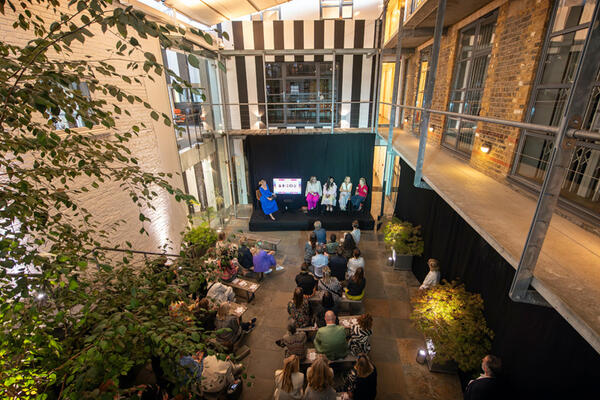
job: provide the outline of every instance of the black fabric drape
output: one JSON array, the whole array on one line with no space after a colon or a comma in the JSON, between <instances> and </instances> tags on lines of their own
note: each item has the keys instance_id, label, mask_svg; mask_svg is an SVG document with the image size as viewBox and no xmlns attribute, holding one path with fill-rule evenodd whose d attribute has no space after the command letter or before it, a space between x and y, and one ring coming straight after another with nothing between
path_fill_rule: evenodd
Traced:
<instances>
[{"instance_id":1,"label":"black fabric drape","mask_svg":"<svg viewBox=\"0 0 600 400\"><path fill-rule=\"evenodd\" d=\"M353 184L352 195L361 176L366 179L369 190L364 206L369 210L372 186L371 180L373 168L374 134L309 134L307 135L248 136L245 141L245 150L247 156L252 197L260 179L265 179L271 191L274 178L302 178L302 195L287 195L278 197L291 199L297 206L305 203L304 193L308 179L313 175L324 184L329 176L334 176L338 189L346 176L350 176Z\"/></svg>"},{"instance_id":2,"label":"black fabric drape","mask_svg":"<svg viewBox=\"0 0 600 400\"><path fill-rule=\"evenodd\" d=\"M484 312L488 325L495 332L492 353L502 358L504 374L507 386L511 393L510 398L535 399L574 398L585 393L597 393L596 383L600 377L600 356L554 309L512 302L508 295L515 269L434 191L416 188L413 184L414 170L401 159L401 173L395 215L399 218L422 226L425 248L424 256L414 259L413 271L419 280L423 280L427 272L426 260L430 257L440 259L442 279L450 280L457 279L465 283L466 290L481 294L485 307ZM464 374L460 377L464 386L470 378ZM491 204L489 212L494 212Z\"/></svg>"}]
</instances>

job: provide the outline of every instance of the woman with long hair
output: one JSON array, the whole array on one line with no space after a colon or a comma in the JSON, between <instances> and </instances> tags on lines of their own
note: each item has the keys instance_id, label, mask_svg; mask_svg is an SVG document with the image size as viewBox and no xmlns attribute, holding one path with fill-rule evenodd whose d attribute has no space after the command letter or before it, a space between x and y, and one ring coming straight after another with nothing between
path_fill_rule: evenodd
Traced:
<instances>
[{"instance_id":1,"label":"woman with long hair","mask_svg":"<svg viewBox=\"0 0 600 400\"><path fill-rule=\"evenodd\" d=\"M316 233L314 231L310 233L308 242L305 244L305 248L304 261L310 265L313 256L316 255L317 239Z\"/></svg>"},{"instance_id":2,"label":"woman with long hair","mask_svg":"<svg viewBox=\"0 0 600 400\"><path fill-rule=\"evenodd\" d=\"M322 296L321 302L317 305L314 314L316 318L316 322L318 327L322 327L326 325L325 317L326 311L332 311L336 316L336 325L339 321L337 316L338 312L338 307L331 293L327 291L325 291Z\"/></svg>"},{"instance_id":3,"label":"woman with long hair","mask_svg":"<svg viewBox=\"0 0 600 400\"><path fill-rule=\"evenodd\" d=\"M340 191L339 202L340 210L345 211L346 211L347 204L350 197L351 196L352 186L351 178L348 176L346 176L340 187Z\"/></svg>"},{"instance_id":4,"label":"woman with long hair","mask_svg":"<svg viewBox=\"0 0 600 400\"><path fill-rule=\"evenodd\" d=\"M317 207L318 202L322 195L322 187L320 182L315 176L311 176L307 184L305 194L309 211Z\"/></svg>"},{"instance_id":5,"label":"woman with long hair","mask_svg":"<svg viewBox=\"0 0 600 400\"><path fill-rule=\"evenodd\" d=\"M276 195L269 190L266 181L263 179L259 181L259 190L261 195L260 200L261 206L263 211L265 215L268 215L274 222L275 218L272 214L279 210L278 209L277 203L275 199Z\"/></svg>"},{"instance_id":6,"label":"woman with long hair","mask_svg":"<svg viewBox=\"0 0 600 400\"><path fill-rule=\"evenodd\" d=\"M293 354L284 359L283 369L277 370L275 372L275 387L274 400L297 400L301 399L303 394L304 376L299 370L299 358Z\"/></svg>"},{"instance_id":7,"label":"woman with long hair","mask_svg":"<svg viewBox=\"0 0 600 400\"><path fill-rule=\"evenodd\" d=\"M331 277L331 271L330 267L326 266L322 268L322 277L318 283L318 290L328 293L331 295L334 302L338 303L341 298L343 291L342 285L341 284L336 277Z\"/></svg>"},{"instance_id":8,"label":"woman with long hair","mask_svg":"<svg viewBox=\"0 0 600 400\"><path fill-rule=\"evenodd\" d=\"M226 328L229 328L229 331L225 330L218 334L217 335L217 341L227 348L232 348L235 343L241 338L243 332L250 332L255 327L256 319L255 317L250 322L242 323L239 316L232 315L230 311L230 306L228 302L224 302L219 306L215 321L215 329L218 330Z\"/></svg>"},{"instance_id":9,"label":"woman with long hair","mask_svg":"<svg viewBox=\"0 0 600 400\"><path fill-rule=\"evenodd\" d=\"M356 249L356 245L354 240L351 234L350 233L346 233L343 240L342 247L343 251L343 255L346 259L347 260L351 258L353 254L354 249Z\"/></svg>"},{"instance_id":10,"label":"woman with long hair","mask_svg":"<svg viewBox=\"0 0 600 400\"><path fill-rule=\"evenodd\" d=\"M354 196L352 196L350 200L353 206L353 208L360 211L367 196L368 191L368 187L366 183L366 179L361 176L358 186L356 187L356 191Z\"/></svg>"},{"instance_id":11,"label":"woman with long hair","mask_svg":"<svg viewBox=\"0 0 600 400\"><path fill-rule=\"evenodd\" d=\"M352 326L351 331L351 335L348 344L351 353L355 356L357 356L362 353L368 354L371 348L370 343L370 337L372 334L372 328L373 320L370 314L366 313L359 316L358 319L357 324Z\"/></svg>"},{"instance_id":12,"label":"woman with long hair","mask_svg":"<svg viewBox=\"0 0 600 400\"><path fill-rule=\"evenodd\" d=\"M322 199L321 204L326 206L326 211L332 212L335 205L336 204L337 186L333 177L331 175L323 186L323 195Z\"/></svg>"},{"instance_id":13,"label":"woman with long hair","mask_svg":"<svg viewBox=\"0 0 600 400\"><path fill-rule=\"evenodd\" d=\"M329 367L327 358L323 354L319 354L308 369L307 372L307 378L308 384L303 399L306 400L336 400L336 390L332 387L333 379L333 370Z\"/></svg>"},{"instance_id":14,"label":"woman with long hair","mask_svg":"<svg viewBox=\"0 0 600 400\"><path fill-rule=\"evenodd\" d=\"M365 264L364 259L361 255L360 249L356 248L353 250L352 257L348 260L347 265L347 277L348 279L352 277L358 268L362 268L364 269Z\"/></svg>"},{"instance_id":15,"label":"woman with long hair","mask_svg":"<svg viewBox=\"0 0 600 400\"><path fill-rule=\"evenodd\" d=\"M377 393L377 371L375 367L364 352L357 356L357 360L346 380L345 387L345 391L343 399L362 400L375 400Z\"/></svg>"},{"instance_id":16,"label":"woman with long hair","mask_svg":"<svg viewBox=\"0 0 600 400\"><path fill-rule=\"evenodd\" d=\"M309 302L304 296L302 288L296 287L294 291L292 300L288 304L287 308L289 316L296 321L297 325L302 328L311 325L312 320Z\"/></svg>"},{"instance_id":17,"label":"woman with long hair","mask_svg":"<svg viewBox=\"0 0 600 400\"><path fill-rule=\"evenodd\" d=\"M364 291L366 284L366 280L364 277L364 268L358 268L354 274L347 282L347 286L345 290L346 296L349 300L361 300L364 296Z\"/></svg>"}]
</instances>

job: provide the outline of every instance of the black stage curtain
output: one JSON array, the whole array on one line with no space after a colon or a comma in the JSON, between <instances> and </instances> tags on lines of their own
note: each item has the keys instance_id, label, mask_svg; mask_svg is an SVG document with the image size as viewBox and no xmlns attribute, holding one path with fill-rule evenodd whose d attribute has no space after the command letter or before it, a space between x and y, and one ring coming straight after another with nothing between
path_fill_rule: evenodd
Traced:
<instances>
[{"instance_id":1,"label":"black stage curtain","mask_svg":"<svg viewBox=\"0 0 600 400\"><path fill-rule=\"evenodd\" d=\"M292 135L248 136L245 141L245 148L248 164L252 197L260 179L266 180L270 190L273 190L272 186L273 178L302 178L302 194L294 196L278 196L292 199L297 206L306 203L304 196L307 180L313 175L324 184L329 176L334 176L338 189L346 176L350 176L353 184L353 195L360 177L364 177L370 190L363 206L370 211L370 204L372 185L371 179L373 172L373 155L375 134L308 134L306 135Z\"/></svg>"},{"instance_id":2,"label":"black stage curtain","mask_svg":"<svg viewBox=\"0 0 600 400\"><path fill-rule=\"evenodd\" d=\"M597 393L597 383L600 378L600 356L554 309L512 302L507 295L516 270L495 250L459 215L433 190L415 188L413 184L414 170L401 159L401 174L395 215L399 218L422 226L425 245L425 251L422 257L415 258L412 271L421 282L429 269L425 263L428 258L440 259L442 279L450 280L458 279L464 283L467 290L481 294L485 307L485 315L488 325L495 332L492 353L502 358L504 375L512 399L552 399L583 398L584 393ZM461 379L464 387L470 377L462 374Z\"/></svg>"}]
</instances>

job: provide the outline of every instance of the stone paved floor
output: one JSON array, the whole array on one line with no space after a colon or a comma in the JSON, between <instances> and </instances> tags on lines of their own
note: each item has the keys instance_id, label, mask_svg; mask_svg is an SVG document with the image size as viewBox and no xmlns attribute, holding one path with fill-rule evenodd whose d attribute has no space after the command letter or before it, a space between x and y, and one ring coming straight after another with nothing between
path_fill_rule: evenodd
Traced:
<instances>
[{"instance_id":1,"label":"stone paved floor","mask_svg":"<svg viewBox=\"0 0 600 400\"><path fill-rule=\"evenodd\" d=\"M411 325L409 318L410 309L409 297L420 285L410 271L394 271L387 265L383 241L372 232L362 232L360 247L365 258L367 286L364 303L365 312L371 313L374 321L371 357L378 370L378 399L462 399L462 394L457 376L431 373L425 367L415 362L416 353L423 341L419 334ZM254 379L248 379L254 385L244 388L243 399L262 400L272 398L274 371L282 366L283 352L275 343L285 332L288 317L286 307L295 286L294 277L299 271L303 256L303 246L309 233L293 231L289 232L266 232L266 236L279 237L282 241L276 258L286 267L284 271L272 273L266 277L244 316L245 321L256 316L258 325L245 341L252 353L242 361ZM247 220L235 219L225 229L230 232L241 230L247 231Z\"/></svg>"}]
</instances>

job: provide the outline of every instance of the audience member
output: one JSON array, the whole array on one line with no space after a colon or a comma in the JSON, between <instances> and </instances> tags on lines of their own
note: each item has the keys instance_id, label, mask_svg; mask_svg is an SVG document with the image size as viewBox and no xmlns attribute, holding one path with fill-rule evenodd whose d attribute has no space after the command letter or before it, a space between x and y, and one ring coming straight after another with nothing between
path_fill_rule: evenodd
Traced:
<instances>
[{"instance_id":1,"label":"audience member","mask_svg":"<svg viewBox=\"0 0 600 400\"><path fill-rule=\"evenodd\" d=\"M231 282L237 277L238 273L237 258L236 260L237 253L234 249L227 247L222 247L219 254L219 258L217 262L220 270L220 279L226 282Z\"/></svg>"},{"instance_id":2,"label":"audience member","mask_svg":"<svg viewBox=\"0 0 600 400\"><path fill-rule=\"evenodd\" d=\"M206 296L212 300L217 306L224 302L235 302L235 294L232 288L219 282L214 282L208 289Z\"/></svg>"},{"instance_id":3,"label":"audience member","mask_svg":"<svg viewBox=\"0 0 600 400\"><path fill-rule=\"evenodd\" d=\"M186 378L201 386L201 391L205 393L216 394L223 392L235 383L241 383L241 379L237 378L244 368L241 364L236 365L228 358L224 361L219 359L213 355L205 356L205 352L199 352L193 356L185 356L180 359L180 365L187 370Z\"/></svg>"},{"instance_id":4,"label":"audience member","mask_svg":"<svg viewBox=\"0 0 600 400\"><path fill-rule=\"evenodd\" d=\"M276 344L280 346L285 348L285 357L292 355L296 355L300 360L304 360L306 356L307 348L307 338L306 333L301 331L298 333L297 328L296 321L290 318L288 322L287 333L283 337L283 338L276 341Z\"/></svg>"},{"instance_id":5,"label":"audience member","mask_svg":"<svg viewBox=\"0 0 600 400\"><path fill-rule=\"evenodd\" d=\"M334 360L345 357L348 353L345 328L336 324L336 315L331 311L327 311L325 314L325 318L326 326L319 328L315 337L314 342L315 348L317 352L325 354L329 360Z\"/></svg>"},{"instance_id":6,"label":"audience member","mask_svg":"<svg viewBox=\"0 0 600 400\"><path fill-rule=\"evenodd\" d=\"M311 232L309 237L309 241L305 244L305 248L304 261L309 264L311 263L312 258L316 253L317 241L317 237L315 233L316 232Z\"/></svg>"},{"instance_id":7,"label":"audience member","mask_svg":"<svg viewBox=\"0 0 600 400\"><path fill-rule=\"evenodd\" d=\"M216 335L218 341L224 346L231 349L235 343L239 340L244 332L247 333L251 331L255 326L256 318L253 318L251 322L241 323L239 317L230 314L230 307L229 303L222 303L219 308L216 316L215 325L216 330L227 328L226 330Z\"/></svg>"},{"instance_id":8,"label":"audience member","mask_svg":"<svg viewBox=\"0 0 600 400\"><path fill-rule=\"evenodd\" d=\"M347 267L347 277L348 279L352 277L357 269L359 268L363 268L364 269L365 264L364 259L361 255L360 249L356 248L355 248L353 252L353 256L348 260Z\"/></svg>"},{"instance_id":9,"label":"audience member","mask_svg":"<svg viewBox=\"0 0 600 400\"><path fill-rule=\"evenodd\" d=\"M324 327L326 324L325 315L328 311L332 311L336 316L335 324L339 323L337 316L338 311L338 307L331 293L327 291L325 291L322 296L321 302L317 305L314 313L316 321L318 327Z\"/></svg>"},{"instance_id":10,"label":"audience member","mask_svg":"<svg viewBox=\"0 0 600 400\"><path fill-rule=\"evenodd\" d=\"M319 244L325 244L327 241L326 235L326 231L323 227L322 229L322 225L321 221L315 221L314 224L314 232L316 235L318 245Z\"/></svg>"},{"instance_id":11,"label":"audience member","mask_svg":"<svg viewBox=\"0 0 600 400\"><path fill-rule=\"evenodd\" d=\"M284 364L283 369L277 370L275 372L275 385L274 400L298 400L302 399L304 382L304 375L299 370L299 361L298 357L292 354L284 359Z\"/></svg>"},{"instance_id":12,"label":"audience member","mask_svg":"<svg viewBox=\"0 0 600 400\"><path fill-rule=\"evenodd\" d=\"M361 300L364 296L364 289L366 285L366 280L364 277L364 268L358 268L352 277L347 281L346 292L346 297L350 300Z\"/></svg>"},{"instance_id":13,"label":"audience member","mask_svg":"<svg viewBox=\"0 0 600 400\"><path fill-rule=\"evenodd\" d=\"M307 371L307 380L308 384L302 400L336 400L336 392L332 385L334 376L332 368L329 367L327 358L323 355L318 355Z\"/></svg>"},{"instance_id":14,"label":"audience member","mask_svg":"<svg viewBox=\"0 0 600 400\"><path fill-rule=\"evenodd\" d=\"M199 300L198 305L194 311L194 315L197 325L202 328L206 331L211 331L215 329L215 320L217 312L217 309L211 306L210 300L206 297Z\"/></svg>"},{"instance_id":15,"label":"audience member","mask_svg":"<svg viewBox=\"0 0 600 400\"><path fill-rule=\"evenodd\" d=\"M268 252L262 249L256 248L252 249L253 256L254 272L258 274L258 280L261 281L265 274L271 273L274 269L278 271L283 269L283 267L277 265L274 255L273 251Z\"/></svg>"},{"instance_id":16,"label":"audience member","mask_svg":"<svg viewBox=\"0 0 600 400\"><path fill-rule=\"evenodd\" d=\"M359 316L358 319L357 324L352 326L351 333L348 343L349 350L354 356L358 356L361 353L369 353L371 349L370 342L370 337L372 334L372 326L373 320L370 314L366 313Z\"/></svg>"},{"instance_id":17,"label":"audience member","mask_svg":"<svg viewBox=\"0 0 600 400\"><path fill-rule=\"evenodd\" d=\"M328 292L332 296L336 304L340 301L343 291L342 285L341 284L336 277L331 277L331 271L330 267L326 266L322 268L323 276L318 283L318 291Z\"/></svg>"},{"instance_id":18,"label":"audience member","mask_svg":"<svg viewBox=\"0 0 600 400\"><path fill-rule=\"evenodd\" d=\"M419 289L420 290L426 290L438 285L440 281L441 275L439 264L438 260L431 258L428 261L429 271Z\"/></svg>"},{"instance_id":19,"label":"audience member","mask_svg":"<svg viewBox=\"0 0 600 400\"><path fill-rule=\"evenodd\" d=\"M332 255L336 253L337 249L339 248L339 244L337 241L337 237L335 234L331 234L330 237L330 241L326 246L326 251L328 255Z\"/></svg>"},{"instance_id":20,"label":"audience member","mask_svg":"<svg viewBox=\"0 0 600 400\"><path fill-rule=\"evenodd\" d=\"M309 301L305 298L303 293L303 289L299 287L294 290L292 301L289 302L287 308L288 313L296 322L298 327L302 327L303 328L311 325L312 321Z\"/></svg>"},{"instance_id":21,"label":"audience member","mask_svg":"<svg viewBox=\"0 0 600 400\"><path fill-rule=\"evenodd\" d=\"M358 220L354 220L352 223L352 227L353 229L351 232L351 234L355 242L356 246L359 244L361 236L361 232L359 228L359 224Z\"/></svg>"},{"instance_id":22,"label":"audience member","mask_svg":"<svg viewBox=\"0 0 600 400\"><path fill-rule=\"evenodd\" d=\"M346 378L345 388L345 392L342 399L363 400L375 400L377 393L377 371L375 367L371 362L366 354L360 353L354 367Z\"/></svg>"},{"instance_id":23,"label":"audience member","mask_svg":"<svg viewBox=\"0 0 600 400\"><path fill-rule=\"evenodd\" d=\"M230 243L226 243L226 236L225 232L221 231L219 231L217 237L217 241L215 245L215 248L217 256L219 256L223 250L227 249L230 247Z\"/></svg>"},{"instance_id":24,"label":"audience member","mask_svg":"<svg viewBox=\"0 0 600 400\"><path fill-rule=\"evenodd\" d=\"M245 238L242 238L238 250L237 260L241 267L248 271L252 270L253 265L253 256Z\"/></svg>"},{"instance_id":25,"label":"audience member","mask_svg":"<svg viewBox=\"0 0 600 400\"><path fill-rule=\"evenodd\" d=\"M318 278L322 278L322 268L328 265L329 260L325 254L324 246L320 245L317 248L317 254L312 257L311 264L314 275Z\"/></svg>"},{"instance_id":26,"label":"audience member","mask_svg":"<svg viewBox=\"0 0 600 400\"><path fill-rule=\"evenodd\" d=\"M316 289L318 280L309 272L309 266L306 262L302 264L300 273L296 276L295 281L298 287L302 289L304 295L309 297L313 295Z\"/></svg>"},{"instance_id":27,"label":"audience member","mask_svg":"<svg viewBox=\"0 0 600 400\"><path fill-rule=\"evenodd\" d=\"M343 244L342 242L343 255L347 260L352 257L354 249L356 248L356 245L352 236L350 233L346 233L344 237Z\"/></svg>"},{"instance_id":28,"label":"audience member","mask_svg":"<svg viewBox=\"0 0 600 400\"><path fill-rule=\"evenodd\" d=\"M331 271L331 275L337 279L340 283L346 279L347 265L347 260L343 256L343 249L339 246L335 255L330 256L328 265Z\"/></svg>"},{"instance_id":29,"label":"audience member","mask_svg":"<svg viewBox=\"0 0 600 400\"><path fill-rule=\"evenodd\" d=\"M500 374L501 364L501 359L493 355L487 355L483 358L481 366L483 373L476 379L470 381L464 393L464 400L499 400L502 396L502 391L496 375Z\"/></svg>"}]
</instances>

